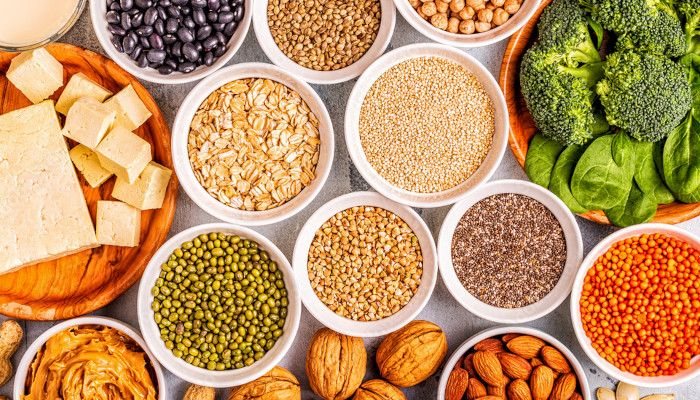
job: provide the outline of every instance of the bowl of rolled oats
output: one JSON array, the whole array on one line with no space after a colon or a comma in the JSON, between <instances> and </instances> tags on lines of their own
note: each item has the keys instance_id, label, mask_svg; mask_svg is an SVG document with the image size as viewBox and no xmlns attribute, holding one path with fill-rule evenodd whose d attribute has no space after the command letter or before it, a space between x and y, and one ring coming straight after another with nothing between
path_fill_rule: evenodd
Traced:
<instances>
[{"instance_id":1,"label":"bowl of rolled oats","mask_svg":"<svg viewBox=\"0 0 700 400\"><path fill-rule=\"evenodd\" d=\"M251 226L271 224L290 217L308 205L321 189L329 174L334 155L334 137L332 124L327 109L318 95L309 85L276 66L259 63L243 63L222 69L199 83L185 99L179 109L173 126L172 149L176 174L188 196L203 210L222 221Z\"/></svg>"}]
</instances>

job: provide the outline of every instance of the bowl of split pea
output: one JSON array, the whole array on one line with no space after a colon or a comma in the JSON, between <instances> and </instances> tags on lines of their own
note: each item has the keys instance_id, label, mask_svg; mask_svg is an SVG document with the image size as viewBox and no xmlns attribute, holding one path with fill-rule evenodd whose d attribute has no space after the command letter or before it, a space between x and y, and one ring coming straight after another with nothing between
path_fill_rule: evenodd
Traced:
<instances>
[{"instance_id":1,"label":"bowl of split pea","mask_svg":"<svg viewBox=\"0 0 700 400\"><path fill-rule=\"evenodd\" d=\"M192 227L177 234L160 247L149 263L143 275L138 292L138 314L140 329L149 348L161 364L172 373L189 382L210 387L229 387L243 384L258 378L280 362L292 344L298 328L301 314L301 303L291 266L285 256L270 240L250 229L224 223L213 223Z\"/></svg>"},{"instance_id":2,"label":"bowl of split pea","mask_svg":"<svg viewBox=\"0 0 700 400\"><path fill-rule=\"evenodd\" d=\"M637 386L653 388L675 386L700 376L700 261L700 239L697 235L672 225L651 223L637 225L617 231L606 238L593 248L584 260L574 282L571 299L571 318L578 341L590 359L603 371L614 378Z\"/></svg>"}]
</instances>

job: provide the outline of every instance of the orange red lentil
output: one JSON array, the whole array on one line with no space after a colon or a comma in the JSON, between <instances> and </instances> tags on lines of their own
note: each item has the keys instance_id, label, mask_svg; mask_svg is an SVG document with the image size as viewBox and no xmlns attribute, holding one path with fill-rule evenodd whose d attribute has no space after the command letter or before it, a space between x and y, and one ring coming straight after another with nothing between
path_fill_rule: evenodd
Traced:
<instances>
[{"instance_id":1,"label":"orange red lentil","mask_svg":"<svg viewBox=\"0 0 700 400\"><path fill-rule=\"evenodd\" d=\"M689 367L691 358L700 353L700 252L687 243L663 234L646 234L617 242L603 255L598 258L585 277L580 303L580 308L584 330L598 353L619 369L641 376L673 375Z\"/></svg>"}]
</instances>

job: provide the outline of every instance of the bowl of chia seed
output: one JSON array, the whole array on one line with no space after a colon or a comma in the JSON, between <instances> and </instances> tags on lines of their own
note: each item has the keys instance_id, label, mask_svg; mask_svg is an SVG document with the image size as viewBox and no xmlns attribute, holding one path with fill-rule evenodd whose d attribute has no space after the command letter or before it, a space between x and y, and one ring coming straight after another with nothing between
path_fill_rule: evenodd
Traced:
<instances>
[{"instance_id":1,"label":"bowl of chia seed","mask_svg":"<svg viewBox=\"0 0 700 400\"><path fill-rule=\"evenodd\" d=\"M438 243L438 254L442 278L453 297L464 307L475 315L498 323L522 323L542 317L558 307L570 293L577 269L581 262L583 249L581 234L574 216L561 200L539 186L522 180L500 180L488 183L472 191L461 201L454 205L446 217L440 232Z\"/></svg>"}]
</instances>

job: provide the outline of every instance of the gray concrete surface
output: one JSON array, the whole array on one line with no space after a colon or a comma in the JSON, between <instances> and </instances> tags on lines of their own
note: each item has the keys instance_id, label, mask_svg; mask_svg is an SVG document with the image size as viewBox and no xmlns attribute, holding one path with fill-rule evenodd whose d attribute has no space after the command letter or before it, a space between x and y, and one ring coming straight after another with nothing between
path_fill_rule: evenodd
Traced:
<instances>
[{"instance_id":1,"label":"gray concrete surface","mask_svg":"<svg viewBox=\"0 0 700 400\"><path fill-rule=\"evenodd\" d=\"M353 80L345 83L328 86L314 86L328 107L334 125L337 143L334 164L328 181L319 195L311 205L291 219L280 223L255 229L270 238L291 259L296 237L288 232L298 232L309 216L324 203L342 194L369 188L352 164L344 144L343 118L347 99L354 84ZM419 317L439 324L447 333L450 349L448 355L467 338L480 331L498 325L472 315L454 300L440 280L429 303ZM616 381L598 369L585 355L577 342L570 321L568 299L551 314L525 325L542 330L556 337L571 349L584 366L592 390L600 386L613 387ZM303 400L318 398L309 390L304 370L304 361L307 347L313 333L323 326L304 310L299 331L295 342L282 364L293 372L303 383ZM168 123L172 123L180 103L195 84L168 85L145 84L160 106ZM181 189L177 209L170 236L192 226L217 220L197 207ZM136 308L137 284L109 305L94 314L113 317L138 327ZM104 54L93 32L87 9L77 24L62 40ZM507 41L503 41L487 47L467 51L483 63L497 77ZM243 45L230 63L254 62L269 62L259 46L251 28ZM388 50L409 44L429 41L407 24L399 14L394 35ZM586 253L613 229L578 218ZM440 372L420 385L405 391L410 400L435 400ZM506 151L503 161L493 179L512 178L527 179L510 151ZM54 323L22 322L28 335L14 358L16 363L31 342ZM667 389L663 392L676 392L678 400L700 400L700 379L696 379L684 385ZM418 210L431 229L436 239L443 219L449 208ZM188 384L165 371L171 399L180 399ZM365 340L370 358L367 380L379 376L373 360L379 339ZM679 225L700 234L700 220L696 219ZM0 394L11 395L12 381L0 389ZM219 392L219 398L225 399L226 389ZM653 393L649 389L642 393Z\"/></svg>"}]
</instances>

